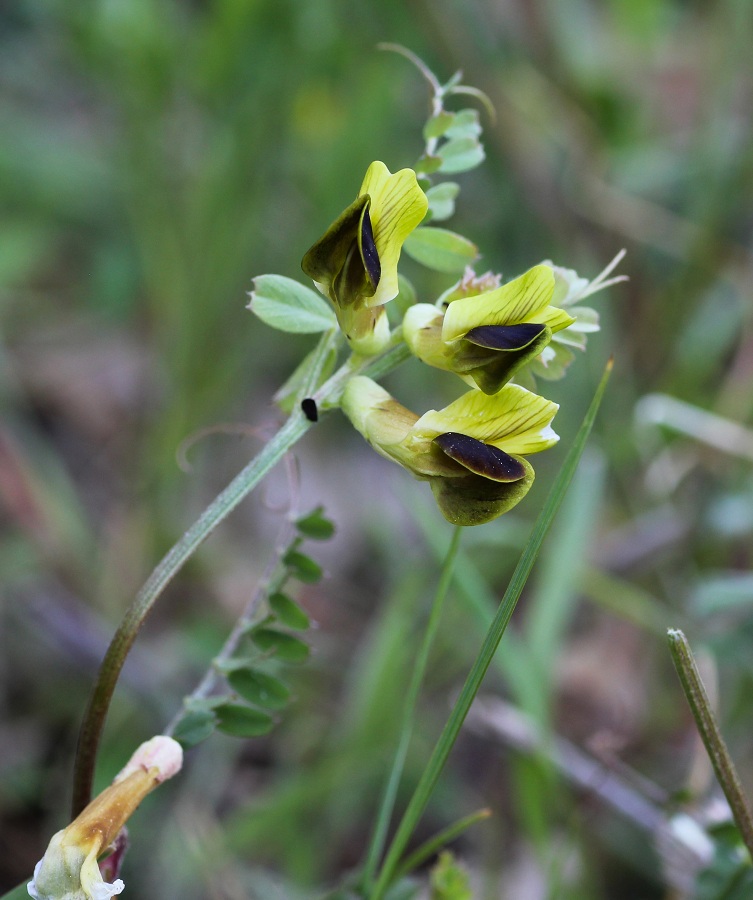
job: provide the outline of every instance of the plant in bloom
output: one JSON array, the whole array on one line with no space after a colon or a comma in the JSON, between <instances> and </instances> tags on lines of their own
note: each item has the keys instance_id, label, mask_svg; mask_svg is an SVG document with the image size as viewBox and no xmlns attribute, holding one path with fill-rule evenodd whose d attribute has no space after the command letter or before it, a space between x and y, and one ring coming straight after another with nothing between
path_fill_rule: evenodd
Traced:
<instances>
[{"instance_id":1,"label":"plant in bloom","mask_svg":"<svg viewBox=\"0 0 753 900\"><path fill-rule=\"evenodd\" d=\"M437 305L416 304L406 312L403 327L403 335L412 352L429 365L455 373L487 394L494 394L515 375L517 371L541 353L556 334L574 323L573 317L552 303L555 287L555 276L550 266L540 264L505 285L499 285L499 277L488 274L478 278L468 269L461 281L440 298Z\"/></svg>"},{"instance_id":2,"label":"plant in bloom","mask_svg":"<svg viewBox=\"0 0 753 900\"><path fill-rule=\"evenodd\" d=\"M93 800L70 825L53 836L43 857L36 865L33 879L26 888L33 900L105 900L124 891L124 883L119 878L110 884L103 879L96 859L108 849L145 796L164 781L178 772L182 764L182 748L171 737L157 736L139 747L111 785Z\"/></svg>"},{"instance_id":3,"label":"plant in bloom","mask_svg":"<svg viewBox=\"0 0 753 900\"><path fill-rule=\"evenodd\" d=\"M341 401L342 409L355 427L380 454L403 466L416 477L429 482L440 509L447 520L458 525L477 525L490 521L512 508L525 496L534 480L534 469L524 456L549 448L559 440L550 424L559 406L517 385L507 385L492 396L474 388L440 411L430 410L420 417L403 406L385 390L369 378L358 376L348 381Z\"/></svg>"},{"instance_id":4,"label":"plant in bloom","mask_svg":"<svg viewBox=\"0 0 753 900\"><path fill-rule=\"evenodd\" d=\"M389 329L384 304L396 297L399 291L397 267L403 243L424 217L428 208L426 196L417 183L415 172L407 168L391 174L383 162L375 161L368 168L356 200L345 210L303 257L302 269L315 283L318 289L332 301L340 326L354 351L364 355L372 355L384 349L389 340Z\"/></svg>"}]
</instances>

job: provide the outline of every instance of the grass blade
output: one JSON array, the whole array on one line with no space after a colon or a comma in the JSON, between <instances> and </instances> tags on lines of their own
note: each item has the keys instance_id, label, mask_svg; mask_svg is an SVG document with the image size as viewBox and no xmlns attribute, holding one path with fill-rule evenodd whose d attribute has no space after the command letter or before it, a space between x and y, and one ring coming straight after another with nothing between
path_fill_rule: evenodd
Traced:
<instances>
[{"instance_id":1,"label":"grass blade","mask_svg":"<svg viewBox=\"0 0 753 900\"><path fill-rule=\"evenodd\" d=\"M604 393L613 366L610 359L583 421L538 518L474 664L409 804L388 851L373 893L370 900L380 900L393 879L399 861L410 838L426 807L465 719L508 624L546 535L573 476L589 435Z\"/></svg>"}]
</instances>

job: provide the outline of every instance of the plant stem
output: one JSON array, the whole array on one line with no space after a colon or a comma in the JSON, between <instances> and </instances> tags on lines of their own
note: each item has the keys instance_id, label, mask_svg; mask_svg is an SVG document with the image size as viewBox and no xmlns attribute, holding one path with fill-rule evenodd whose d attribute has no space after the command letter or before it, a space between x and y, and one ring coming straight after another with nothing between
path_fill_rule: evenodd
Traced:
<instances>
[{"instance_id":1,"label":"plant stem","mask_svg":"<svg viewBox=\"0 0 753 900\"><path fill-rule=\"evenodd\" d=\"M210 504L191 527L158 564L127 610L106 652L87 706L79 734L73 777L72 813L74 818L90 802L97 753L105 720L118 678L127 656L146 617L163 591L184 564L209 535L312 426L297 404L287 421L261 451ZM329 355L341 341L341 334L336 330L323 334L312 358L311 366L300 392L299 399L312 395L323 412L337 405L347 380L359 372L380 378L411 356L397 329L393 336L393 346L379 358L361 360L356 367L347 362L317 389L323 368Z\"/></svg>"},{"instance_id":2,"label":"plant stem","mask_svg":"<svg viewBox=\"0 0 753 900\"><path fill-rule=\"evenodd\" d=\"M743 791L738 774L718 725L691 649L683 632L678 629L668 629L667 636L671 655L685 695L704 745L712 764L717 779L725 795L742 838L753 861L753 817L749 803Z\"/></svg>"},{"instance_id":3,"label":"plant stem","mask_svg":"<svg viewBox=\"0 0 753 900\"><path fill-rule=\"evenodd\" d=\"M393 812L398 788L412 734L416 707L431 648L435 639L446 594L452 579L454 563L459 547L463 526L455 526L447 552L418 655L416 659L402 712L399 741L380 807L363 874L363 883L368 891L373 885L375 871L384 848L388 826Z\"/></svg>"},{"instance_id":4,"label":"plant stem","mask_svg":"<svg viewBox=\"0 0 753 900\"><path fill-rule=\"evenodd\" d=\"M474 699L505 631L550 525L561 503L584 448L603 395L612 367L610 359L584 419L535 524L482 646L405 812L387 853L370 900L381 900L392 881L401 856L427 805Z\"/></svg>"},{"instance_id":5,"label":"plant stem","mask_svg":"<svg viewBox=\"0 0 753 900\"><path fill-rule=\"evenodd\" d=\"M97 751L105 719L117 680L128 653L146 617L165 588L183 565L214 529L248 494L282 457L306 432L313 425L296 409L288 420L263 449L210 504L195 522L159 563L128 609L110 644L100 668L96 683L88 704L79 736L74 772L73 799L73 814L74 818L90 801Z\"/></svg>"}]
</instances>

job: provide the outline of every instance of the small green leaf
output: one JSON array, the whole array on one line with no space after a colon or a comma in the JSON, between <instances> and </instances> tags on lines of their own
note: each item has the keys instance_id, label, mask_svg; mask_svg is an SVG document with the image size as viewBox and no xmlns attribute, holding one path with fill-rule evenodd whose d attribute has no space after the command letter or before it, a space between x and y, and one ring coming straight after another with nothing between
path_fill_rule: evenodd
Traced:
<instances>
[{"instance_id":1,"label":"small green leaf","mask_svg":"<svg viewBox=\"0 0 753 900\"><path fill-rule=\"evenodd\" d=\"M431 227L418 227L405 241L404 248L411 257L431 269L452 274L460 273L478 257L478 250L475 244L463 237L448 230Z\"/></svg>"},{"instance_id":2,"label":"small green leaf","mask_svg":"<svg viewBox=\"0 0 753 900\"><path fill-rule=\"evenodd\" d=\"M307 515L296 520L295 525L298 531L306 537L317 540L328 540L334 535L335 531L334 523L323 515L323 507L319 506Z\"/></svg>"},{"instance_id":3,"label":"small green leaf","mask_svg":"<svg viewBox=\"0 0 753 900\"><path fill-rule=\"evenodd\" d=\"M216 718L213 712L208 710L186 712L173 731L173 737L186 749L197 745L210 736L216 727Z\"/></svg>"},{"instance_id":4,"label":"small green leaf","mask_svg":"<svg viewBox=\"0 0 753 900\"><path fill-rule=\"evenodd\" d=\"M437 155L441 158L442 162L438 171L446 173L458 173L467 171L476 167L484 161L485 157L484 148L475 137L460 137L450 139L437 150Z\"/></svg>"},{"instance_id":5,"label":"small green leaf","mask_svg":"<svg viewBox=\"0 0 753 900\"><path fill-rule=\"evenodd\" d=\"M301 663L307 660L311 650L308 645L296 637L272 628L263 627L255 630L251 633L251 639L263 651L274 654L283 661L291 663Z\"/></svg>"},{"instance_id":6,"label":"small green leaf","mask_svg":"<svg viewBox=\"0 0 753 900\"><path fill-rule=\"evenodd\" d=\"M448 138L471 137L479 137L482 132L482 128L478 111L472 108L468 108L459 111L454 115L454 120L446 134Z\"/></svg>"},{"instance_id":7,"label":"small green leaf","mask_svg":"<svg viewBox=\"0 0 753 900\"><path fill-rule=\"evenodd\" d=\"M238 668L230 673L227 680L232 689L247 701L256 705L272 709L281 709L286 705L290 697L290 690L282 681L264 672L251 668Z\"/></svg>"},{"instance_id":8,"label":"small green leaf","mask_svg":"<svg viewBox=\"0 0 753 900\"><path fill-rule=\"evenodd\" d=\"M282 592L275 592L269 598L269 603L270 607L281 624L291 629L301 631L307 630L310 626L310 621L307 615L292 599Z\"/></svg>"},{"instance_id":9,"label":"small green leaf","mask_svg":"<svg viewBox=\"0 0 753 900\"><path fill-rule=\"evenodd\" d=\"M322 578L322 569L315 561L306 555L294 550L292 550L285 554L283 561L286 566L290 569L291 576L302 582L309 583L316 583Z\"/></svg>"},{"instance_id":10,"label":"small green leaf","mask_svg":"<svg viewBox=\"0 0 753 900\"><path fill-rule=\"evenodd\" d=\"M337 326L335 313L326 300L314 291L289 278L278 275L263 275L254 278L254 289L250 294L249 309L268 325L286 332L297 333L314 333L328 330Z\"/></svg>"},{"instance_id":11,"label":"small green leaf","mask_svg":"<svg viewBox=\"0 0 753 900\"><path fill-rule=\"evenodd\" d=\"M446 182L435 185L427 190L426 195L429 202L429 208L433 221L442 221L448 219L454 214L455 208L455 200L459 192L459 185L453 182Z\"/></svg>"},{"instance_id":12,"label":"small green leaf","mask_svg":"<svg viewBox=\"0 0 753 900\"><path fill-rule=\"evenodd\" d=\"M441 157L435 155L429 156L423 155L418 161L415 166L415 171L417 175L430 175L435 172L438 171L442 163Z\"/></svg>"},{"instance_id":13,"label":"small green leaf","mask_svg":"<svg viewBox=\"0 0 753 900\"><path fill-rule=\"evenodd\" d=\"M215 708L218 720L218 729L226 734L238 737L257 737L268 733L275 725L274 719L267 713L239 704L226 703Z\"/></svg>"},{"instance_id":14,"label":"small green leaf","mask_svg":"<svg viewBox=\"0 0 753 900\"><path fill-rule=\"evenodd\" d=\"M435 116L429 119L426 123L423 130L423 136L426 141L443 136L453 124L455 119L455 114L442 110Z\"/></svg>"}]
</instances>

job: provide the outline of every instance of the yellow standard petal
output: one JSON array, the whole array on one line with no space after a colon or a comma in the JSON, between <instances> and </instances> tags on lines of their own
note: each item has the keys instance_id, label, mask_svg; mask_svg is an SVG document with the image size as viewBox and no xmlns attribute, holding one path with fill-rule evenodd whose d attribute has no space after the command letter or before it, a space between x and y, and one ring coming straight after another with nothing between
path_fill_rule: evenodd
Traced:
<instances>
[{"instance_id":1,"label":"yellow standard petal","mask_svg":"<svg viewBox=\"0 0 753 900\"><path fill-rule=\"evenodd\" d=\"M453 301L448 306L443 323L442 338L448 342L458 340L474 328L482 326L494 326L518 324L529 322L548 325L553 332L563 329L574 321L565 311L549 306L553 295L555 283L553 272L549 266L537 265L509 283L483 294Z\"/></svg>"},{"instance_id":2,"label":"yellow standard petal","mask_svg":"<svg viewBox=\"0 0 753 900\"><path fill-rule=\"evenodd\" d=\"M369 195L371 200L369 211L374 240L381 268L381 276L374 295L364 299L365 305L370 306L382 305L397 296L399 290L398 286L397 267L403 243L408 236L424 218L428 207L427 198L417 182L415 171L407 168L391 174L385 164L376 160L369 166L358 196Z\"/></svg>"},{"instance_id":3,"label":"yellow standard petal","mask_svg":"<svg viewBox=\"0 0 753 900\"><path fill-rule=\"evenodd\" d=\"M421 444L449 431L464 434L496 447L512 455L525 455L541 451L554 445L559 439L550 424L558 409L558 405L517 385L507 384L497 394L488 395L479 390L469 391L441 411L429 411L420 418L411 429L411 439Z\"/></svg>"}]
</instances>

